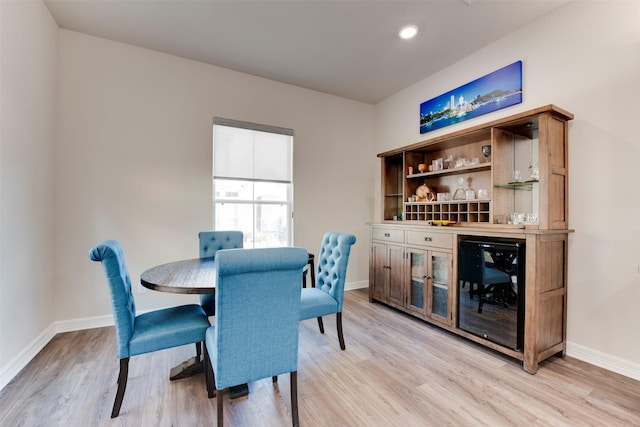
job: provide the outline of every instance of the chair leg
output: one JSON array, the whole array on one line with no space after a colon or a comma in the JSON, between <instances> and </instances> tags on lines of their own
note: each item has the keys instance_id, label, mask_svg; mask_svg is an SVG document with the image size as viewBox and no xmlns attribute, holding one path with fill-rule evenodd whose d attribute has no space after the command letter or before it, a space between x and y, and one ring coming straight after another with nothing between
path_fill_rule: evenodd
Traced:
<instances>
[{"instance_id":1,"label":"chair leg","mask_svg":"<svg viewBox=\"0 0 640 427\"><path fill-rule=\"evenodd\" d=\"M214 376L215 374L212 367L207 349L206 343L205 341L204 348L204 355L203 366L204 370L206 387L208 398L214 397L216 392L215 387L215 380Z\"/></svg>"},{"instance_id":2,"label":"chair leg","mask_svg":"<svg viewBox=\"0 0 640 427\"><path fill-rule=\"evenodd\" d=\"M124 396L127 382L128 372L128 368L129 358L120 359L120 369L118 377L118 387L112 411L111 418L114 418L118 416L120 411Z\"/></svg>"},{"instance_id":3,"label":"chair leg","mask_svg":"<svg viewBox=\"0 0 640 427\"><path fill-rule=\"evenodd\" d=\"M196 348L196 360L199 361L201 360L202 350L202 344L201 342L197 342L196 344L195 342Z\"/></svg>"},{"instance_id":4,"label":"chair leg","mask_svg":"<svg viewBox=\"0 0 640 427\"><path fill-rule=\"evenodd\" d=\"M342 321L342 314L343 313L339 312L335 315L337 316L336 321L337 319L337 332L339 340L341 350L345 350L346 346L345 345L343 334Z\"/></svg>"},{"instance_id":5,"label":"chair leg","mask_svg":"<svg viewBox=\"0 0 640 427\"><path fill-rule=\"evenodd\" d=\"M323 324L322 317L317 317L319 327L321 335L322 334L324 334L324 328Z\"/></svg>"},{"instance_id":6,"label":"chair leg","mask_svg":"<svg viewBox=\"0 0 640 427\"><path fill-rule=\"evenodd\" d=\"M277 383L278 379L278 376L272 376L272 383Z\"/></svg>"},{"instance_id":7,"label":"chair leg","mask_svg":"<svg viewBox=\"0 0 640 427\"><path fill-rule=\"evenodd\" d=\"M478 311L477 311L479 314L482 313L483 307L483 300L484 296L487 291L487 289L485 289L484 285L478 284L478 288L479 292L478 291L479 300Z\"/></svg>"},{"instance_id":8,"label":"chair leg","mask_svg":"<svg viewBox=\"0 0 640 427\"><path fill-rule=\"evenodd\" d=\"M219 427L223 427L223 397L224 393L221 392L223 391L218 391L217 396L217 426Z\"/></svg>"},{"instance_id":9,"label":"chair leg","mask_svg":"<svg viewBox=\"0 0 640 427\"><path fill-rule=\"evenodd\" d=\"M297 390L297 371L290 372L290 376L291 403L292 419L292 423L294 427L299 427L298 405Z\"/></svg>"}]
</instances>

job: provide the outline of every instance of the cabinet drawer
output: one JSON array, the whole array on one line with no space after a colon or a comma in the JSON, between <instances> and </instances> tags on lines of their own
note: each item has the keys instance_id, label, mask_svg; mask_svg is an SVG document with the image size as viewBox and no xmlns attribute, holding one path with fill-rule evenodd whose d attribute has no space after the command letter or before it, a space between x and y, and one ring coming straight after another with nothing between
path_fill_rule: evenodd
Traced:
<instances>
[{"instance_id":1,"label":"cabinet drawer","mask_svg":"<svg viewBox=\"0 0 640 427\"><path fill-rule=\"evenodd\" d=\"M400 243L404 243L404 230L400 229L378 228L372 228L372 240Z\"/></svg>"},{"instance_id":2,"label":"cabinet drawer","mask_svg":"<svg viewBox=\"0 0 640 427\"><path fill-rule=\"evenodd\" d=\"M417 245L434 247L452 249L453 245L452 243L453 239L452 234L446 233L440 233L425 231L407 231L407 243L413 245Z\"/></svg>"}]
</instances>

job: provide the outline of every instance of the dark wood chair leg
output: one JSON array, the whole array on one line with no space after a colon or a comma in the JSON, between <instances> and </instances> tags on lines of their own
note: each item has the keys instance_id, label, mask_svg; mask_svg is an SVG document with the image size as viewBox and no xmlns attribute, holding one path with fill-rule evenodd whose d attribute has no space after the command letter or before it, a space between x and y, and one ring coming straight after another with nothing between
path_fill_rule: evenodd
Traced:
<instances>
[{"instance_id":1,"label":"dark wood chair leg","mask_svg":"<svg viewBox=\"0 0 640 427\"><path fill-rule=\"evenodd\" d=\"M303 272L303 288L306 288L307 282L307 274L309 271L311 278L311 287L315 287L315 275L314 256L313 254L309 254L308 264L306 269Z\"/></svg>"},{"instance_id":2,"label":"dark wood chair leg","mask_svg":"<svg viewBox=\"0 0 640 427\"><path fill-rule=\"evenodd\" d=\"M299 427L298 405L297 390L297 371L290 372L290 376L291 403L292 419L292 423L294 427Z\"/></svg>"},{"instance_id":3,"label":"dark wood chair leg","mask_svg":"<svg viewBox=\"0 0 640 427\"><path fill-rule=\"evenodd\" d=\"M201 360L202 350L202 344L201 342L197 342L196 344L195 342L196 348L196 360L199 361Z\"/></svg>"},{"instance_id":4,"label":"dark wood chair leg","mask_svg":"<svg viewBox=\"0 0 640 427\"><path fill-rule=\"evenodd\" d=\"M218 391L217 396L217 426L219 427L223 427L223 397L224 393L221 392L223 391Z\"/></svg>"},{"instance_id":5,"label":"dark wood chair leg","mask_svg":"<svg viewBox=\"0 0 640 427\"><path fill-rule=\"evenodd\" d=\"M339 340L341 350L345 350L346 346L345 345L343 334L342 321L342 314L343 313L339 312L336 314L337 318L337 332Z\"/></svg>"},{"instance_id":6,"label":"dark wood chair leg","mask_svg":"<svg viewBox=\"0 0 640 427\"><path fill-rule=\"evenodd\" d=\"M120 411L124 396L126 388L128 373L128 368L129 358L120 359L120 369L118 377L118 387L112 411L111 418L114 418L118 416Z\"/></svg>"},{"instance_id":7,"label":"dark wood chair leg","mask_svg":"<svg viewBox=\"0 0 640 427\"><path fill-rule=\"evenodd\" d=\"M324 334L324 328L323 324L322 317L319 317L317 318L320 331L321 334Z\"/></svg>"},{"instance_id":8,"label":"dark wood chair leg","mask_svg":"<svg viewBox=\"0 0 640 427\"><path fill-rule=\"evenodd\" d=\"M272 376L272 383L277 383L278 379L278 376Z\"/></svg>"},{"instance_id":9,"label":"dark wood chair leg","mask_svg":"<svg viewBox=\"0 0 640 427\"><path fill-rule=\"evenodd\" d=\"M314 255L310 254L308 263L309 265L309 269L311 281L311 287L316 287L315 272Z\"/></svg>"},{"instance_id":10,"label":"dark wood chair leg","mask_svg":"<svg viewBox=\"0 0 640 427\"><path fill-rule=\"evenodd\" d=\"M215 396L215 379L213 370L205 342L204 349L204 355L203 366L204 370L206 387L207 391L208 398L211 398Z\"/></svg>"}]
</instances>

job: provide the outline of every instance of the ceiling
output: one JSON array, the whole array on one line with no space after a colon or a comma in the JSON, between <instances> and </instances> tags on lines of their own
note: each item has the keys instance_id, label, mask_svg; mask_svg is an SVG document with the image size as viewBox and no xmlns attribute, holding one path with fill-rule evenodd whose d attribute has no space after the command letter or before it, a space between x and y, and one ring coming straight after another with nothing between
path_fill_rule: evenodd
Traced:
<instances>
[{"instance_id":1,"label":"ceiling","mask_svg":"<svg viewBox=\"0 0 640 427\"><path fill-rule=\"evenodd\" d=\"M447 67L496 40L561 6L569 0L427 0L419 1L317 0L259 1L179 0L44 0L58 25L62 28L179 56L286 83L367 103L374 104L403 89ZM417 37L409 41L399 39L398 32L404 24L417 24L420 29Z\"/></svg>"}]
</instances>

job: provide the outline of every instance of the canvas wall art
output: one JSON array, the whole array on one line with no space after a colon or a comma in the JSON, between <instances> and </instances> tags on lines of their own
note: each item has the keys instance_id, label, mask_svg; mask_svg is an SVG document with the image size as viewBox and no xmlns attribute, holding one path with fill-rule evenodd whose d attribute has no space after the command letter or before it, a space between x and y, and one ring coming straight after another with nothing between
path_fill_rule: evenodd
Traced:
<instances>
[{"instance_id":1,"label":"canvas wall art","mask_svg":"<svg viewBox=\"0 0 640 427\"><path fill-rule=\"evenodd\" d=\"M420 109L420 133L422 134L517 104L522 103L522 61L518 61L421 104Z\"/></svg>"}]
</instances>

